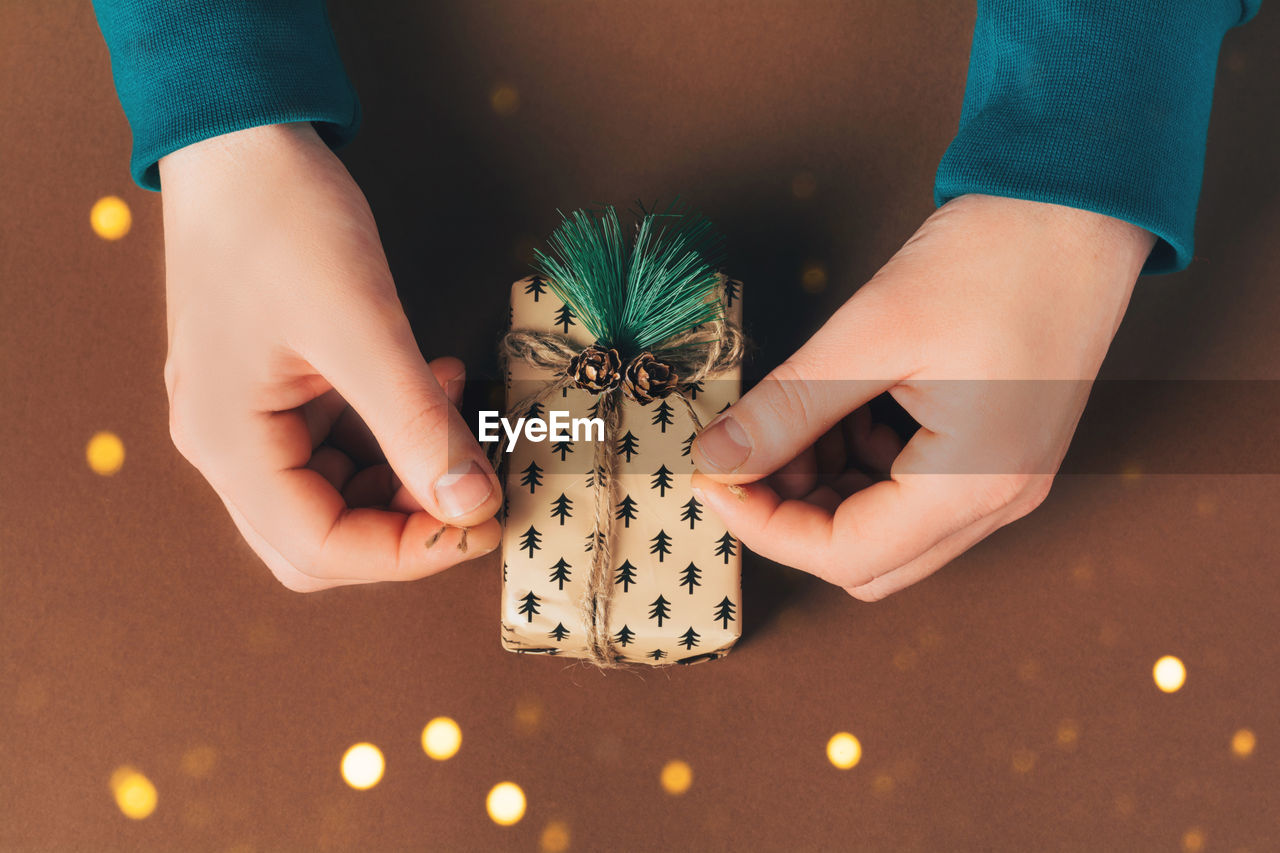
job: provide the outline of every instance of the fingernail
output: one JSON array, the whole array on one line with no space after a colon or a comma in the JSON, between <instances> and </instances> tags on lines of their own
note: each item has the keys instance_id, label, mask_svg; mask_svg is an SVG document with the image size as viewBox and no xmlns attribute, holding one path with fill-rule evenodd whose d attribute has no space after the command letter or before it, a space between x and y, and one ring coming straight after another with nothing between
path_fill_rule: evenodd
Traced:
<instances>
[{"instance_id":1,"label":"fingernail","mask_svg":"<svg viewBox=\"0 0 1280 853\"><path fill-rule=\"evenodd\" d=\"M478 464L473 461L466 461L456 465L436 481L434 489L436 500L441 510L447 517L456 518L467 514L487 501L493 490L490 478Z\"/></svg>"},{"instance_id":2,"label":"fingernail","mask_svg":"<svg viewBox=\"0 0 1280 853\"><path fill-rule=\"evenodd\" d=\"M696 440L699 451L710 464L721 472L727 473L737 470L747 459L751 450L749 438L744 429L729 415L715 422L701 433Z\"/></svg>"}]
</instances>

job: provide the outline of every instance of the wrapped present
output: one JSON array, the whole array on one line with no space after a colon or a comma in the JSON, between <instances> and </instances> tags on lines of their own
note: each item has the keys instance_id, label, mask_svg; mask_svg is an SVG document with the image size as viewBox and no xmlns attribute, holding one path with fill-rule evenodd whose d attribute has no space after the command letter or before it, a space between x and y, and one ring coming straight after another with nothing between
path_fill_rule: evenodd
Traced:
<instances>
[{"instance_id":1,"label":"wrapped present","mask_svg":"<svg viewBox=\"0 0 1280 853\"><path fill-rule=\"evenodd\" d=\"M573 253L563 263L559 266L540 255L550 272L518 280L511 289L511 329L506 338L508 424L540 419L549 424L546 440L517 439L503 455L506 500L503 548L502 643L510 651L585 658L599 665L693 663L722 657L741 635L740 544L691 491L691 443L699 430L739 397L741 283L708 266L692 290L687 275L671 285L662 266L649 286L676 291L648 302L661 314L682 298L690 315L684 321L657 315L658 330L649 336L606 328L592 312L591 290L584 299L581 280L597 272L572 268ZM576 221L580 229L606 227L606 218ZM637 266L645 232L641 223L631 267ZM675 240L689 229L684 222L664 239ZM629 317L655 319L633 305ZM627 284L635 289L647 283L633 275ZM695 297L706 307L688 308Z\"/></svg>"}]
</instances>

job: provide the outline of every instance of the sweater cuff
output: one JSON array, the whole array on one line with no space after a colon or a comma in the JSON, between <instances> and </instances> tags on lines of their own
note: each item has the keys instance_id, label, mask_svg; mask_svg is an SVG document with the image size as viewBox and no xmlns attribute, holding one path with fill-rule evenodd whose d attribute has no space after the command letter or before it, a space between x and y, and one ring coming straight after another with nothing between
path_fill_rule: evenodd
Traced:
<instances>
[{"instance_id":1,"label":"sweater cuff","mask_svg":"<svg viewBox=\"0 0 1280 853\"><path fill-rule=\"evenodd\" d=\"M360 123L360 105L340 59L322 0L94 0L95 12L110 53L117 92L134 135L130 169L135 182L144 189L160 190L157 161L173 151L211 137L260 125L302 121L313 122L321 138L334 148L352 139Z\"/></svg>"},{"instance_id":2,"label":"sweater cuff","mask_svg":"<svg viewBox=\"0 0 1280 853\"><path fill-rule=\"evenodd\" d=\"M935 202L940 205L962 194L975 193L1055 203L1120 218L1153 232L1159 238L1142 272L1169 272L1185 268L1192 258L1194 225L1219 46L1226 31L1256 11L1256 2L1241 6L1240 0L1071 0L1050 3L1040 0L980 0L959 130L940 163L935 182Z\"/></svg>"}]
</instances>

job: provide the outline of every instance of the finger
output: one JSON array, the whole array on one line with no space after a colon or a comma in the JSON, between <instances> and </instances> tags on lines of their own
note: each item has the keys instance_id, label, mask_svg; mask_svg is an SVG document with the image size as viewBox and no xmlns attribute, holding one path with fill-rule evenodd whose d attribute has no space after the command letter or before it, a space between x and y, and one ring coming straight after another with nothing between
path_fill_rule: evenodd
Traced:
<instances>
[{"instance_id":1,"label":"finger","mask_svg":"<svg viewBox=\"0 0 1280 853\"><path fill-rule=\"evenodd\" d=\"M813 448L807 448L780 469L769 476L768 482L783 498L796 499L803 497L811 492L817 484L818 480L817 458Z\"/></svg>"},{"instance_id":2,"label":"finger","mask_svg":"<svg viewBox=\"0 0 1280 853\"><path fill-rule=\"evenodd\" d=\"M312 448L316 448L330 435L336 424L348 408L346 401L335 390L330 390L297 408L305 418Z\"/></svg>"},{"instance_id":3,"label":"finger","mask_svg":"<svg viewBox=\"0 0 1280 853\"><path fill-rule=\"evenodd\" d=\"M354 474L342 489L343 498L349 507L389 507L393 499L398 486L389 465L383 463L368 467Z\"/></svg>"},{"instance_id":4,"label":"finger","mask_svg":"<svg viewBox=\"0 0 1280 853\"><path fill-rule=\"evenodd\" d=\"M885 346L876 297L863 298L860 290L804 346L704 429L692 446L696 468L723 483L750 483L782 467L848 414L894 384L905 374L896 360L902 347Z\"/></svg>"},{"instance_id":5,"label":"finger","mask_svg":"<svg viewBox=\"0 0 1280 853\"><path fill-rule=\"evenodd\" d=\"M501 502L499 483L472 433L449 400L438 379L424 361L399 304L392 306L363 305L343 313L340 327L318 329L299 351L348 401L371 429L391 466L418 503L432 515L455 525L474 525L494 516Z\"/></svg>"},{"instance_id":6,"label":"finger","mask_svg":"<svg viewBox=\"0 0 1280 853\"><path fill-rule=\"evenodd\" d=\"M372 465L386 462L386 457L369 427L354 409L343 401L344 408L333 425L328 437L331 444L345 452L357 461L365 465ZM443 357L434 360L428 364L433 374L444 389L451 402L456 406L460 403L465 379L465 367L457 358ZM421 506L415 505L414 509L421 510Z\"/></svg>"},{"instance_id":7,"label":"finger","mask_svg":"<svg viewBox=\"0 0 1280 853\"><path fill-rule=\"evenodd\" d=\"M306 467L318 473L337 490L341 491L356 471L355 464L348 455L335 448L322 445L314 450Z\"/></svg>"},{"instance_id":8,"label":"finger","mask_svg":"<svg viewBox=\"0 0 1280 853\"><path fill-rule=\"evenodd\" d=\"M705 501L746 546L772 560L806 571L845 588L862 585L920 556L942 540L994 510L973 476L906 474L895 480L881 481L849 495L832 514L804 501L784 500L763 483L738 487L741 497L699 474L693 484L705 494ZM912 441L924 443L922 430Z\"/></svg>"}]
</instances>

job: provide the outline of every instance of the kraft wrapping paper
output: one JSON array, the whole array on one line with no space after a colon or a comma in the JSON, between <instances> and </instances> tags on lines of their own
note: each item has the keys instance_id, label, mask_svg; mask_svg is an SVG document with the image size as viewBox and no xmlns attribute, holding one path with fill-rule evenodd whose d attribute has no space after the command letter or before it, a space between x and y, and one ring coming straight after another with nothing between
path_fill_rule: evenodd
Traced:
<instances>
[{"instance_id":1,"label":"kraft wrapping paper","mask_svg":"<svg viewBox=\"0 0 1280 853\"><path fill-rule=\"evenodd\" d=\"M741 545L710 510L698 503L690 488L693 465L689 450L696 428L683 404L674 397L642 405L623 397L618 435L619 484L613 508L611 578L614 583L609 625L615 648L624 661L654 665L702 662L723 656L739 638L741 621L740 569ZM510 651L588 658L580 600L590 571L594 510L593 481L594 441L534 442L521 438L506 456L506 513L503 547L502 644ZM531 276L514 283L511 293L511 328L559 332L585 347L595 341L544 283ZM740 370L736 369L704 379L701 390L688 396L704 425L740 395ZM544 419L551 410L568 411L571 418L589 418L597 396L572 387L547 397L535 411ZM525 363L514 363L507 378L506 404L509 408L555 377ZM741 323L741 283L721 275L720 294L728 320ZM505 412L512 419L529 413Z\"/></svg>"}]
</instances>

